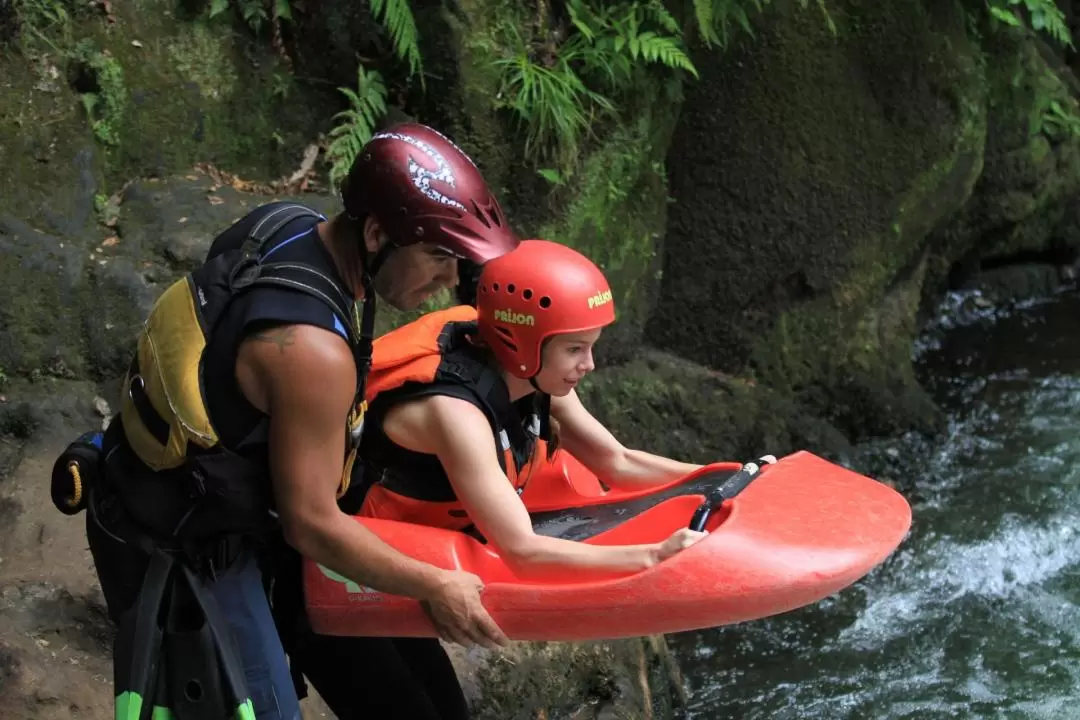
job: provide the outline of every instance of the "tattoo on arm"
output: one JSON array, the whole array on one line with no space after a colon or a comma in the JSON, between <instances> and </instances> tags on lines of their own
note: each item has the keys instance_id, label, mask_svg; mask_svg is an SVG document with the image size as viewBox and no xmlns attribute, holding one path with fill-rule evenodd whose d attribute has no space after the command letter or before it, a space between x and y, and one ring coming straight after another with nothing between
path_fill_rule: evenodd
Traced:
<instances>
[{"instance_id":1,"label":"tattoo on arm","mask_svg":"<svg viewBox=\"0 0 1080 720\"><path fill-rule=\"evenodd\" d=\"M282 355L285 351L285 348L293 344L295 329L294 327L279 327L259 332L253 335L253 339L277 345Z\"/></svg>"}]
</instances>

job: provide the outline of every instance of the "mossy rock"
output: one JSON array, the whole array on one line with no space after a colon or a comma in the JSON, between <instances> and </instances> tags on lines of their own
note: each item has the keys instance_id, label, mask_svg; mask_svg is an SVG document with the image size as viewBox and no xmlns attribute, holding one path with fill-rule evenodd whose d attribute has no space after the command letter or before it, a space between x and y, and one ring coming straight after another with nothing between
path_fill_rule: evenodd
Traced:
<instances>
[{"instance_id":1,"label":"mossy rock","mask_svg":"<svg viewBox=\"0 0 1080 720\"><path fill-rule=\"evenodd\" d=\"M657 636L610 641L514 643L508 650L491 654L472 671L466 686L473 686L477 695L472 704L473 715L478 720L658 720L673 720L686 703L680 671L663 636Z\"/></svg>"},{"instance_id":2,"label":"mossy rock","mask_svg":"<svg viewBox=\"0 0 1080 720\"><path fill-rule=\"evenodd\" d=\"M578 392L587 408L627 446L692 462L707 463L725 460L745 461L766 453L782 456L803 448L834 460L849 458L851 448L843 434L828 423L803 411L792 399L751 380L735 377L668 354L646 349L633 361L597 371L584 379Z\"/></svg>"},{"instance_id":3,"label":"mossy rock","mask_svg":"<svg viewBox=\"0 0 1080 720\"><path fill-rule=\"evenodd\" d=\"M1080 216L1077 198L1080 193L1080 107L1072 93L1076 82L1069 70L1054 59L1040 39L1014 29L984 30L988 88L987 134L984 168L972 196L963 209L933 234L934 254L924 300L928 307L942 291L981 284L980 270L989 265L997 266L1013 261L1024 263L1039 261L1051 264L1069 264L1080 247Z\"/></svg>"},{"instance_id":4,"label":"mossy rock","mask_svg":"<svg viewBox=\"0 0 1080 720\"><path fill-rule=\"evenodd\" d=\"M317 136L342 99L333 87L295 82L265 40L250 39L236 32L227 18L184 17L182 7L171 0L138 0L111 4L108 20L103 13L78 14L68 23L50 26L43 32L25 33L20 46L6 48L0 58L0 82L9 103L0 102L0 114L13 122L0 124L0 148L15 154L21 162L35 162L48 166L24 173L5 172L0 184L2 203L10 212L27 218L55 180L71 177L64 163L89 144L98 148L94 169L100 186L113 189L135 176L176 174L205 161L256 180L275 179L296 169L300 163L299 148ZM13 178L31 182L31 187L19 189Z\"/></svg>"},{"instance_id":5,"label":"mossy rock","mask_svg":"<svg viewBox=\"0 0 1080 720\"><path fill-rule=\"evenodd\" d=\"M921 282L925 234L964 204L981 169L985 118L985 87L978 50L969 36L966 13L956 4L916 3L873 5L839 2L828 6L838 32L832 34L816 8L801 10L795 2L782 2L759 18L753 38L743 37L726 53L695 56L703 80L690 88L668 159L674 203L669 209L661 294L645 337L659 347L728 373L746 373L860 435L867 419L883 415L869 397L890 398L891 413L911 413L888 425L933 424L932 407L913 380L909 357L915 322L879 322L877 314L896 311L888 292L899 284ZM834 401L854 389L868 398L857 407L840 408Z\"/></svg>"}]
</instances>

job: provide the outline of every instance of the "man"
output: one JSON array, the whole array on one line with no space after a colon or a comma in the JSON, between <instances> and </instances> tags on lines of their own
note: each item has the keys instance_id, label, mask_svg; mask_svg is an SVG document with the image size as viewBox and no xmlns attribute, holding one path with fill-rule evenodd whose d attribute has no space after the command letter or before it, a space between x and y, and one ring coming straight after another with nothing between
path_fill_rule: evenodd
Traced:
<instances>
[{"instance_id":1,"label":"man","mask_svg":"<svg viewBox=\"0 0 1080 720\"><path fill-rule=\"evenodd\" d=\"M444 640L497 647L507 641L480 603L481 581L470 573L441 570L398 553L342 512L363 417L363 386L370 357L375 294L399 309L414 309L440 289L457 284L459 259L480 265L519 244L476 166L455 144L426 126L405 123L376 134L358 155L342 188L343 212L329 219L300 206L275 202L257 209L215 238L205 265L163 293L143 330L138 351L124 383L123 408L105 436L104 479L91 495L87 534L111 616L122 626L116 654L119 705L164 704L181 719L207 712L204 698L215 692L228 694L241 665L247 693L235 689L236 716L272 720L299 719L299 704L262 581L276 567L273 539L278 532L293 550L349 578L382 591L421 599ZM157 660L137 655L160 645L166 680L154 679ZM172 606L161 612L150 599L170 593ZM173 557L184 557L184 575L169 576ZM135 680L125 676L120 664L134 668ZM356 311L357 300L364 300L363 318Z\"/></svg>"}]
</instances>

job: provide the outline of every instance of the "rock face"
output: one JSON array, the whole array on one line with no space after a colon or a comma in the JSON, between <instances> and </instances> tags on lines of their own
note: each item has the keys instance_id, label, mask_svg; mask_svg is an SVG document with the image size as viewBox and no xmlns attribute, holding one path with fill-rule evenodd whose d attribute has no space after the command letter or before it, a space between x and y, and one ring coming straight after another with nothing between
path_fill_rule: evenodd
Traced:
<instances>
[{"instance_id":1,"label":"rock face","mask_svg":"<svg viewBox=\"0 0 1080 720\"><path fill-rule=\"evenodd\" d=\"M984 290L994 300L1007 301L1049 294L1073 280L1080 246L1080 143L1078 137L1076 92L1080 87L1072 71L1059 62L1044 42L1004 34L986 39L988 102L984 168L967 203L931 234L937 281L926 287L927 302L944 288Z\"/></svg>"},{"instance_id":2,"label":"rock face","mask_svg":"<svg viewBox=\"0 0 1080 720\"><path fill-rule=\"evenodd\" d=\"M968 36L965 14L957 7L933 10L920 3L866 7L839 3L829 9L838 29L834 37L820 16L793 9L768 15L754 39L744 39L725 56L702 56L703 80L690 91L669 155L672 194L660 301L648 324L648 340L672 352L726 372L750 371L768 385L790 389L800 401L850 434L890 432L913 424L929 426L934 411L921 397L905 360L915 328L912 317L925 268L926 232L965 204L982 166L986 96L979 49Z\"/></svg>"},{"instance_id":3,"label":"rock face","mask_svg":"<svg viewBox=\"0 0 1080 720\"><path fill-rule=\"evenodd\" d=\"M1078 229L1075 200L1080 184L1074 77L1036 37L990 25L983 9L930 2L874 6L841 2L828 5L837 30L833 36L819 15L807 15L790 3L761 20L755 38L742 40L723 56L701 54L703 81L690 89L668 156L673 204L669 210L660 298L647 324L646 340L670 352L723 372L748 374L794 399L803 410L829 421L850 439L937 426L940 417L916 382L909 357L921 309L936 303L944 290L985 286L1003 300L1049 292L1074 278Z\"/></svg>"}]
</instances>

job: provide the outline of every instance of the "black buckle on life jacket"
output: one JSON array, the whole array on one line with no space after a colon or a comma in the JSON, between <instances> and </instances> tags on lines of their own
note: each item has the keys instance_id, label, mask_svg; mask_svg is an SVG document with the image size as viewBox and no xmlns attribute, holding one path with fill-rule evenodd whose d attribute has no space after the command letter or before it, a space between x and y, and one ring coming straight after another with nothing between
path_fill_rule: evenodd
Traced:
<instances>
[{"instance_id":1,"label":"black buckle on life jacket","mask_svg":"<svg viewBox=\"0 0 1080 720\"><path fill-rule=\"evenodd\" d=\"M140 420L158 443L164 446L168 443L171 431L168 423L155 409L145 389L145 381L140 372L137 353L133 358L128 370L128 393Z\"/></svg>"},{"instance_id":2,"label":"black buckle on life jacket","mask_svg":"<svg viewBox=\"0 0 1080 720\"><path fill-rule=\"evenodd\" d=\"M303 217L314 217L322 220L323 216L306 206L295 204L290 204L276 208L268 213L258 221L249 233L240 250L241 258L231 270L228 279L230 289L235 292L249 286L260 274L261 266L259 260L259 253L265 243L290 222Z\"/></svg>"}]
</instances>

